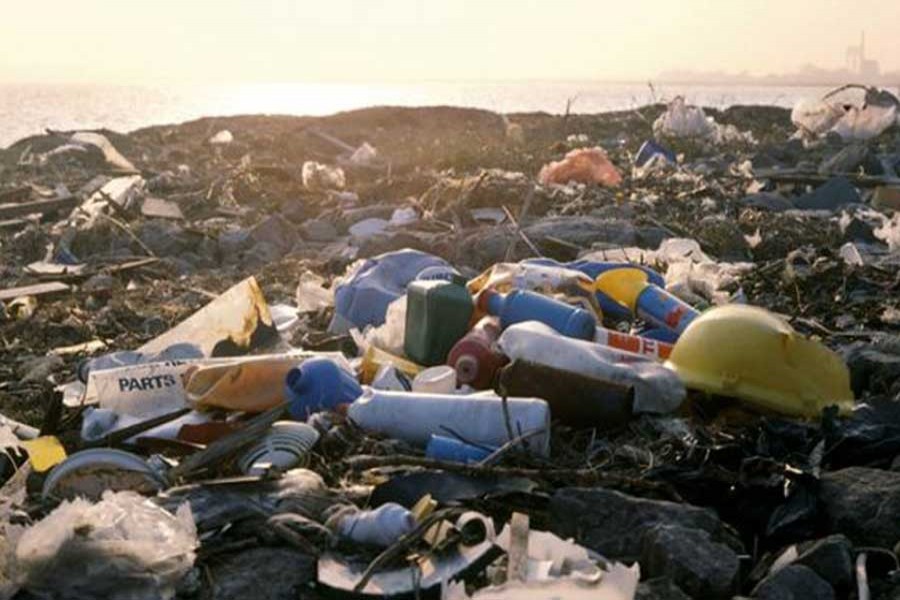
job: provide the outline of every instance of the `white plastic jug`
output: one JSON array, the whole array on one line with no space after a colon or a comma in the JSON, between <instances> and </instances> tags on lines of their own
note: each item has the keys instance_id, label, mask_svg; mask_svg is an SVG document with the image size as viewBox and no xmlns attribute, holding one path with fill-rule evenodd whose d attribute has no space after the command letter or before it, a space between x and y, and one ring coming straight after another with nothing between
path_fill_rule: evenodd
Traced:
<instances>
[{"instance_id":1,"label":"white plastic jug","mask_svg":"<svg viewBox=\"0 0 900 600\"><path fill-rule=\"evenodd\" d=\"M562 336L541 322L529 321L511 326L505 330L498 341L498 345L509 360L523 360L612 382L633 386L635 391L634 413L669 413L677 409L686 396L685 387L676 374L659 363L647 357L611 348L595 343Z\"/></svg>"},{"instance_id":2,"label":"white plastic jug","mask_svg":"<svg viewBox=\"0 0 900 600\"><path fill-rule=\"evenodd\" d=\"M432 434L448 436L457 433L468 441L488 446L500 446L510 440L501 397L493 395L449 395L399 392L376 390L366 387L362 396L348 407L348 416L363 429L376 432L422 446L426 445ZM539 430L544 432L528 438L527 445L534 452L546 457L549 453L550 408L542 399L516 397L507 399L510 425L515 436Z\"/></svg>"}]
</instances>

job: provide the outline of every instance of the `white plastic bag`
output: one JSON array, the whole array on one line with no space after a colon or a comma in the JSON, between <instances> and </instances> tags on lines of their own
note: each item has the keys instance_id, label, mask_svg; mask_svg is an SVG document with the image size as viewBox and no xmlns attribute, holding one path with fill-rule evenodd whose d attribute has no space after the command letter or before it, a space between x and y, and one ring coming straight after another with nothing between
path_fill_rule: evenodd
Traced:
<instances>
[{"instance_id":1,"label":"white plastic bag","mask_svg":"<svg viewBox=\"0 0 900 600\"><path fill-rule=\"evenodd\" d=\"M683 97L678 96L669 104L667 109L653 124L654 135L661 136L696 138L707 138L716 134L716 125L714 120L706 116L702 108L694 106L687 106Z\"/></svg>"},{"instance_id":2,"label":"white plastic bag","mask_svg":"<svg viewBox=\"0 0 900 600\"><path fill-rule=\"evenodd\" d=\"M884 106L868 105L862 108L850 107L832 128L837 133L845 140L867 140L879 135L897 121L897 112L895 106Z\"/></svg>"},{"instance_id":3,"label":"white plastic bag","mask_svg":"<svg viewBox=\"0 0 900 600\"><path fill-rule=\"evenodd\" d=\"M806 133L813 135L819 135L829 130L840 120L844 113L840 107L825 101L815 100L802 100L794 106L791 115L791 120L793 124Z\"/></svg>"},{"instance_id":4,"label":"white plastic bag","mask_svg":"<svg viewBox=\"0 0 900 600\"><path fill-rule=\"evenodd\" d=\"M24 587L32 592L66 598L84 598L89 597L136 600L149 600L174 597L176 584L192 569L198 544L196 528L188 504L182 505L175 515L133 492L107 492L97 504L81 499L64 502L48 515L23 533L16 548L17 575Z\"/></svg>"}]
</instances>

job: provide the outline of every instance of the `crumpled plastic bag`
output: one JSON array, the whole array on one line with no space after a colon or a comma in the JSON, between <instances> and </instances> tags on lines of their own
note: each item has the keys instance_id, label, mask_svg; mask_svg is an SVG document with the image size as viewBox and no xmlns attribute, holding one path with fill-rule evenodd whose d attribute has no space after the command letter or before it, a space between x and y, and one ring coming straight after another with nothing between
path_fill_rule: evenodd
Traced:
<instances>
[{"instance_id":1,"label":"crumpled plastic bag","mask_svg":"<svg viewBox=\"0 0 900 600\"><path fill-rule=\"evenodd\" d=\"M897 111L896 106L886 106L867 105L861 108L852 105L834 125L832 130L839 134L843 140L867 140L877 136L897 122Z\"/></svg>"},{"instance_id":2,"label":"crumpled plastic bag","mask_svg":"<svg viewBox=\"0 0 900 600\"><path fill-rule=\"evenodd\" d=\"M125 600L149 600L174 598L177 584L193 567L198 540L196 530L189 506L185 503L173 514L133 492L108 492L95 504L83 499L64 502L43 519L26 530L19 539L15 554L17 575L24 588L33 593L51 595L55 598L107 598Z\"/></svg>"},{"instance_id":3,"label":"crumpled plastic bag","mask_svg":"<svg viewBox=\"0 0 900 600\"><path fill-rule=\"evenodd\" d=\"M599 147L583 148L572 150L560 161L554 161L543 166L538 176L540 183L544 185L556 184L565 185L571 181L588 184L595 183L613 188L621 184L622 176L616 168L609 160L605 151Z\"/></svg>"},{"instance_id":4,"label":"crumpled plastic bag","mask_svg":"<svg viewBox=\"0 0 900 600\"><path fill-rule=\"evenodd\" d=\"M791 121L799 129L811 135L819 135L828 131L840 120L844 113L841 107L822 100L802 100L793 107L791 114Z\"/></svg>"},{"instance_id":5,"label":"crumpled plastic bag","mask_svg":"<svg viewBox=\"0 0 900 600\"><path fill-rule=\"evenodd\" d=\"M582 298L588 303L597 315L602 314L593 292L594 288L593 280L583 272L561 266L524 263L497 263L468 283L468 289L473 295L487 289L503 293L516 289L534 291L549 295L560 294L570 297Z\"/></svg>"},{"instance_id":6,"label":"crumpled plastic bag","mask_svg":"<svg viewBox=\"0 0 900 600\"><path fill-rule=\"evenodd\" d=\"M301 173L303 186L308 189L313 190L344 189L346 182L344 171L339 167L334 167L326 165L313 161L308 161L303 164Z\"/></svg>"},{"instance_id":7,"label":"crumpled plastic bag","mask_svg":"<svg viewBox=\"0 0 900 600\"><path fill-rule=\"evenodd\" d=\"M334 301L334 291L324 286L326 282L323 277L309 270L302 272L299 278L295 294L295 299L298 312L303 313L314 312L332 305Z\"/></svg>"},{"instance_id":8,"label":"crumpled plastic bag","mask_svg":"<svg viewBox=\"0 0 900 600\"><path fill-rule=\"evenodd\" d=\"M709 138L714 136L717 128L714 120L706 115L701 107L688 106L683 97L678 96L668 105L667 110L653 122L653 131L656 136L664 136L690 138Z\"/></svg>"},{"instance_id":9,"label":"crumpled plastic bag","mask_svg":"<svg viewBox=\"0 0 900 600\"><path fill-rule=\"evenodd\" d=\"M370 325L365 327L361 335L365 347L371 345L395 355L404 356L405 327L407 307L407 296L403 295L390 303L387 309L384 323L376 327Z\"/></svg>"},{"instance_id":10,"label":"crumpled plastic bag","mask_svg":"<svg viewBox=\"0 0 900 600\"><path fill-rule=\"evenodd\" d=\"M534 321L529 321L511 326L504 331L498 341L499 347L510 360L523 360L607 381L633 386L635 393L633 409L635 413L670 413L678 408L686 396L685 387L675 373L654 360L643 356L613 349L596 343L561 336L547 325Z\"/></svg>"}]
</instances>

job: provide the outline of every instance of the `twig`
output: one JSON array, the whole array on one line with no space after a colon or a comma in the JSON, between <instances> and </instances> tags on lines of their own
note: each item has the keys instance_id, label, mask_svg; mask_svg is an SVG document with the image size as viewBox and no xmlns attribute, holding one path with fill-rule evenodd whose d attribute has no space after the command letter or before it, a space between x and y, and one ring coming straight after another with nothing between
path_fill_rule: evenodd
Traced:
<instances>
[{"instance_id":1,"label":"twig","mask_svg":"<svg viewBox=\"0 0 900 600\"><path fill-rule=\"evenodd\" d=\"M147 255L153 258L158 258L154 252L141 240L134 233L128 225L111 216L98 211L97 216L105 219L123 231L136 242Z\"/></svg>"},{"instance_id":2,"label":"twig","mask_svg":"<svg viewBox=\"0 0 900 600\"><path fill-rule=\"evenodd\" d=\"M520 225L507 207L503 204L502 209L505 213L507 217L513 225L515 233L525 242L536 256L543 257L543 255L535 245L527 236L521 228ZM507 250L507 260L509 260L512 246Z\"/></svg>"},{"instance_id":3,"label":"twig","mask_svg":"<svg viewBox=\"0 0 900 600\"><path fill-rule=\"evenodd\" d=\"M517 232L521 232L521 228L520 223L524 222L535 192L534 186L531 186L523 203L522 209L519 214L518 223L513 219L511 219L516 227ZM517 237L514 236L507 249L505 259L508 263L511 259L518 241ZM504 206L504 210L509 216L509 212ZM540 256L540 253L535 253L539 256Z\"/></svg>"},{"instance_id":4,"label":"twig","mask_svg":"<svg viewBox=\"0 0 900 600\"><path fill-rule=\"evenodd\" d=\"M495 463L512 449L531 437L546 433L546 428L540 428L525 433L510 440L495 450L486 457L477 463L478 466L487 466Z\"/></svg>"},{"instance_id":5,"label":"twig","mask_svg":"<svg viewBox=\"0 0 900 600\"><path fill-rule=\"evenodd\" d=\"M562 469L551 467L541 469L537 468L514 468L472 465L431 459L425 457L402 455L384 456L358 455L346 459L346 464L355 471L362 471L375 468L396 467L420 467L475 476L490 476L536 478L544 478L556 480L572 480L584 484L639 487L648 490L664 493L673 500L683 502L682 497L667 484L631 478L599 472L595 469Z\"/></svg>"}]
</instances>

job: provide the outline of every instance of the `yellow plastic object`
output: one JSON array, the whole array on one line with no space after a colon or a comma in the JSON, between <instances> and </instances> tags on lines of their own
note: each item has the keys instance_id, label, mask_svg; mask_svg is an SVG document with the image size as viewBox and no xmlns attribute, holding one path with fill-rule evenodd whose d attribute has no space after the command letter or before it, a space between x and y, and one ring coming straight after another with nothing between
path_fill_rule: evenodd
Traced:
<instances>
[{"instance_id":1,"label":"yellow plastic object","mask_svg":"<svg viewBox=\"0 0 900 600\"><path fill-rule=\"evenodd\" d=\"M413 378L425 368L406 359L394 355L378 348L370 345L364 354L360 370L360 379L363 384L370 384L375 377L379 369L386 364L392 365L409 378Z\"/></svg>"},{"instance_id":2,"label":"yellow plastic object","mask_svg":"<svg viewBox=\"0 0 900 600\"><path fill-rule=\"evenodd\" d=\"M689 388L740 399L757 408L797 417L816 417L826 406L837 405L842 412L849 412L853 405L849 371L840 357L820 343L801 336L784 320L761 308L742 305L727 305L708 310L690 324L676 343L666 365L674 370Z\"/></svg>"},{"instance_id":3,"label":"yellow plastic object","mask_svg":"<svg viewBox=\"0 0 900 600\"><path fill-rule=\"evenodd\" d=\"M43 436L32 440L26 440L21 443L22 447L27 451L33 469L37 472L44 472L66 459L67 455L65 450L58 438L54 436Z\"/></svg>"},{"instance_id":4,"label":"yellow plastic object","mask_svg":"<svg viewBox=\"0 0 900 600\"><path fill-rule=\"evenodd\" d=\"M638 298L648 284L648 275L643 270L634 268L619 268L610 270L599 275L595 282L595 290L604 294L635 313Z\"/></svg>"}]
</instances>

